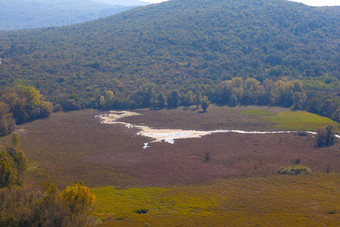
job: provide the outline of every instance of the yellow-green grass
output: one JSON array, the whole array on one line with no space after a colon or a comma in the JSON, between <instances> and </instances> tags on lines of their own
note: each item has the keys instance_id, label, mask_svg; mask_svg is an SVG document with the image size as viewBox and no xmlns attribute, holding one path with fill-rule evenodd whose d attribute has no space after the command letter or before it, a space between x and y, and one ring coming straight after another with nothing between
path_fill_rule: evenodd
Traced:
<instances>
[{"instance_id":1,"label":"yellow-green grass","mask_svg":"<svg viewBox=\"0 0 340 227\"><path fill-rule=\"evenodd\" d=\"M339 128L340 124L326 117L324 117L314 114L303 111L287 111L283 112L280 112L274 115L268 116L263 116L264 118L272 123L274 123L276 128L284 129L289 130L308 130L315 131L320 128L326 127L328 125L333 125L337 128Z\"/></svg>"},{"instance_id":2,"label":"yellow-green grass","mask_svg":"<svg viewBox=\"0 0 340 227\"><path fill-rule=\"evenodd\" d=\"M96 195L96 209L94 213L102 222L101 226L202 226L335 226L339 225L340 211L340 174L314 174L301 176L276 176L268 178L261 177L235 178L224 180L220 180L211 185L162 188L144 188L120 189L112 187L104 187L91 189ZM143 214L137 214L137 210L148 210Z\"/></svg>"}]
</instances>

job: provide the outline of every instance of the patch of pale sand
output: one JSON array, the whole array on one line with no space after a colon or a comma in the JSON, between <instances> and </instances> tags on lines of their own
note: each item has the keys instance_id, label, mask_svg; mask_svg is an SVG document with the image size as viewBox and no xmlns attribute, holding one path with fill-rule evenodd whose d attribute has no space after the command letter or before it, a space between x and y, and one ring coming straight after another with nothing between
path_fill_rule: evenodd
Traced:
<instances>
[{"instance_id":1,"label":"patch of pale sand","mask_svg":"<svg viewBox=\"0 0 340 227\"><path fill-rule=\"evenodd\" d=\"M127 111L111 111L107 114L102 114L95 116L95 117L99 119L102 124L116 124L121 122L117 122L117 120L122 118L132 116L136 116L140 115L139 113Z\"/></svg>"},{"instance_id":2,"label":"patch of pale sand","mask_svg":"<svg viewBox=\"0 0 340 227\"><path fill-rule=\"evenodd\" d=\"M298 131L255 131L233 130L223 130L201 131L193 130L171 129L155 129L148 126L135 125L120 121L116 121L125 117L141 115L139 113L127 111L112 111L108 114L103 114L94 116L99 119L102 124L122 124L129 128L136 128L141 130L136 134L138 135L148 137L154 139L154 140L150 142L166 142L172 144L174 144L175 139L201 138L200 137L216 133L229 133L252 134L276 134L293 133ZM149 143L144 143L143 149L149 148ZM307 131L305 132L313 135L317 132ZM336 138L340 138L340 136L336 134Z\"/></svg>"}]
</instances>

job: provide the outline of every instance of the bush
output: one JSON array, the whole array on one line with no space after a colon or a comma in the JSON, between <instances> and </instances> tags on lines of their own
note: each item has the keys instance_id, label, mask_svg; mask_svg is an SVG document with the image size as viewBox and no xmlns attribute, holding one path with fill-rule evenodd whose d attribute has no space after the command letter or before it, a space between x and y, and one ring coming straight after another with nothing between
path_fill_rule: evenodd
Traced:
<instances>
[{"instance_id":1,"label":"bush","mask_svg":"<svg viewBox=\"0 0 340 227\"><path fill-rule=\"evenodd\" d=\"M135 211L137 214L146 214L148 211L148 209L139 209Z\"/></svg>"},{"instance_id":2,"label":"bush","mask_svg":"<svg viewBox=\"0 0 340 227\"><path fill-rule=\"evenodd\" d=\"M12 158L7 152L3 151L1 151L0 154L0 188L5 187L10 187L17 184L17 171L15 167L15 164Z\"/></svg>"},{"instance_id":3,"label":"bush","mask_svg":"<svg viewBox=\"0 0 340 227\"><path fill-rule=\"evenodd\" d=\"M0 150L0 187L10 187L16 185L22 185L22 178L25 171L27 167L27 161L21 149L20 144L20 138L15 132L12 137L12 143L9 147L8 144L4 150Z\"/></svg>"},{"instance_id":4,"label":"bush","mask_svg":"<svg viewBox=\"0 0 340 227\"><path fill-rule=\"evenodd\" d=\"M88 188L82 185L74 184L61 192L58 190L57 186L47 181L44 185L45 191L41 188L26 188L16 187L0 189L0 226L42 226L61 227L65 226L80 227L95 226L95 219L91 217L89 211L93 209L94 195L90 194ZM70 205L77 209L71 209Z\"/></svg>"},{"instance_id":5,"label":"bush","mask_svg":"<svg viewBox=\"0 0 340 227\"><path fill-rule=\"evenodd\" d=\"M316 142L316 146L321 147L326 147L334 145L335 139L335 131L334 126L330 125L329 125L324 129L320 129L317 131Z\"/></svg>"},{"instance_id":6,"label":"bush","mask_svg":"<svg viewBox=\"0 0 340 227\"><path fill-rule=\"evenodd\" d=\"M61 197L64 202L71 212L71 213L75 214L80 213L85 214L87 215L91 213L93 209L95 201L95 195L91 193L89 188L84 186L83 185L78 183L75 183L70 186L66 187L61 193Z\"/></svg>"},{"instance_id":7,"label":"bush","mask_svg":"<svg viewBox=\"0 0 340 227\"><path fill-rule=\"evenodd\" d=\"M296 134L296 135L301 136L307 136L308 135L306 131L298 131Z\"/></svg>"},{"instance_id":8,"label":"bush","mask_svg":"<svg viewBox=\"0 0 340 227\"><path fill-rule=\"evenodd\" d=\"M298 175L309 174L313 171L307 167L300 165L289 165L291 166L286 166L279 168L278 172L279 174L292 175Z\"/></svg>"},{"instance_id":9,"label":"bush","mask_svg":"<svg viewBox=\"0 0 340 227\"><path fill-rule=\"evenodd\" d=\"M210 102L206 96L204 96L201 101L201 105L204 112L206 112L206 111L209 106Z\"/></svg>"}]
</instances>

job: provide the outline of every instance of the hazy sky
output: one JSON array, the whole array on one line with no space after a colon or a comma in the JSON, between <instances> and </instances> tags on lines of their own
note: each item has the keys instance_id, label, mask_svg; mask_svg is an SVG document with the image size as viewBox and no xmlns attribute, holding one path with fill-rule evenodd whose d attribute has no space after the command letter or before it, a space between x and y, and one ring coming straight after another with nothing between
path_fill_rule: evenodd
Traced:
<instances>
[{"instance_id":1,"label":"hazy sky","mask_svg":"<svg viewBox=\"0 0 340 227\"><path fill-rule=\"evenodd\" d=\"M317 6L321 6L330 5L328 6L340 5L340 0L294 0L292 1L301 2L308 5ZM144 0L144 1L153 3L157 3L165 1L166 0Z\"/></svg>"},{"instance_id":2,"label":"hazy sky","mask_svg":"<svg viewBox=\"0 0 340 227\"><path fill-rule=\"evenodd\" d=\"M317 6L324 6L326 5L331 6L340 5L340 0L294 0L294 1L303 3L308 5Z\"/></svg>"}]
</instances>

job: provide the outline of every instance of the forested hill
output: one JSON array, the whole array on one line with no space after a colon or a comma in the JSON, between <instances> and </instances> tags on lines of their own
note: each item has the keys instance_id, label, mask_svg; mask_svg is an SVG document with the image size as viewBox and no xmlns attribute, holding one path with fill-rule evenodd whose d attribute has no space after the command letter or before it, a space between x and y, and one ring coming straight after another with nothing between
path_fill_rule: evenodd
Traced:
<instances>
[{"instance_id":1,"label":"forested hill","mask_svg":"<svg viewBox=\"0 0 340 227\"><path fill-rule=\"evenodd\" d=\"M294 78L310 80L314 78L325 79L328 84L333 84L332 90L339 90L340 68L340 7L326 7L318 8L284 0L170 0L170 1L135 9L110 17L68 27L5 32L0 32L0 55L2 59L0 66L0 83L2 87L20 84L34 86L54 101L66 95L78 99L88 100L101 94L106 90L111 90L115 93L129 94L137 90L142 84L154 82L156 90L168 91L177 87L180 91L197 90L198 85L216 85L222 81L235 77L254 77L260 82L268 78L276 80L284 76Z\"/></svg>"}]
</instances>

